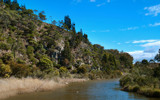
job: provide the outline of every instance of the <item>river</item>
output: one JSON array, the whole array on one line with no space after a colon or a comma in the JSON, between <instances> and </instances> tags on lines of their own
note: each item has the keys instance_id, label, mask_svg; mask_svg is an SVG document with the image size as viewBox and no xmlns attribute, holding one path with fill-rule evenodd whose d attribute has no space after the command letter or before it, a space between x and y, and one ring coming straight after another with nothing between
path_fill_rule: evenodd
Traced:
<instances>
[{"instance_id":1,"label":"river","mask_svg":"<svg viewBox=\"0 0 160 100\"><path fill-rule=\"evenodd\" d=\"M79 83L72 83L65 87L60 89L55 90L55 91L35 93L26 94L18 95L4 100L160 100L160 99L148 98L147 98L144 96L139 95L135 93L131 93L125 92L120 90L119 81L117 80L104 80L102 81L91 81Z\"/></svg>"}]
</instances>

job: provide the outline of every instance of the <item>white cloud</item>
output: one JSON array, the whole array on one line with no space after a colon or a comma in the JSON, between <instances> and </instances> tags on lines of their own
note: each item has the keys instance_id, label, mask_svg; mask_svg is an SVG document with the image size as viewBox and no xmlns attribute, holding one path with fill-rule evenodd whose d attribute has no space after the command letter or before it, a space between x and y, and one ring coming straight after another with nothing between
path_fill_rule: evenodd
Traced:
<instances>
[{"instance_id":1,"label":"white cloud","mask_svg":"<svg viewBox=\"0 0 160 100\"><path fill-rule=\"evenodd\" d=\"M160 23L156 23L152 24L149 24L149 26L153 27L160 26Z\"/></svg>"},{"instance_id":2,"label":"white cloud","mask_svg":"<svg viewBox=\"0 0 160 100\"><path fill-rule=\"evenodd\" d=\"M130 28L122 29L120 30L122 31L126 31L135 30L139 28L140 27L128 27Z\"/></svg>"},{"instance_id":3,"label":"white cloud","mask_svg":"<svg viewBox=\"0 0 160 100\"><path fill-rule=\"evenodd\" d=\"M155 56L158 52L159 47L160 49L160 40L152 39L148 39L150 40L140 40L131 42L131 43L136 44L139 46L141 46L141 47L145 49L143 50L139 50L128 52L130 54L134 57L134 61L141 61L143 59L148 59L146 60L154 59Z\"/></svg>"},{"instance_id":4,"label":"white cloud","mask_svg":"<svg viewBox=\"0 0 160 100\"><path fill-rule=\"evenodd\" d=\"M155 52L146 52L142 50L138 50L140 51L137 51L127 52L134 57L134 62L143 60L144 59L151 60L149 59L154 59L154 58L157 53L156 51L158 50L155 50Z\"/></svg>"},{"instance_id":5,"label":"white cloud","mask_svg":"<svg viewBox=\"0 0 160 100\"><path fill-rule=\"evenodd\" d=\"M156 42L147 43L140 46L144 47L151 47L155 46L160 47L160 41L154 41Z\"/></svg>"},{"instance_id":6,"label":"white cloud","mask_svg":"<svg viewBox=\"0 0 160 100\"><path fill-rule=\"evenodd\" d=\"M122 43L117 43L119 45Z\"/></svg>"},{"instance_id":7,"label":"white cloud","mask_svg":"<svg viewBox=\"0 0 160 100\"><path fill-rule=\"evenodd\" d=\"M147 43L156 42L158 40L140 40L136 41L131 42L133 43Z\"/></svg>"},{"instance_id":8,"label":"white cloud","mask_svg":"<svg viewBox=\"0 0 160 100\"><path fill-rule=\"evenodd\" d=\"M145 9L143 10L148 10L148 13L145 14L146 16L151 15L158 16L158 15L160 12L160 4L157 5L148 7L143 8Z\"/></svg>"},{"instance_id":9,"label":"white cloud","mask_svg":"<svg viewBox=\"0 0 160 100\"><path fill-rule=\"evenodd\" d=\"M97 6L98 7L106 5L106 3L102 3L95 6Z\"/></svg>"},{"instance_id":10,"label":"white cloud","mask_svg":"<svg viewBox=\"0 0 160 100\"><path fill-rule=\"evenodd\" d=\"M96 2L96 0L90 0L90 2Z\"/></svg>"},{"instance_id":11,"label":"white cloud","mask_svg":"<svg viewBox=\"0 0 160 100\"><path fill-rule=\"evenodd\" d=\"M140 40L138 41L134 41L131 43L138 44L142 44L139 46L144 47L160 47L160 40Z\"/></svg>"}]
</instances>

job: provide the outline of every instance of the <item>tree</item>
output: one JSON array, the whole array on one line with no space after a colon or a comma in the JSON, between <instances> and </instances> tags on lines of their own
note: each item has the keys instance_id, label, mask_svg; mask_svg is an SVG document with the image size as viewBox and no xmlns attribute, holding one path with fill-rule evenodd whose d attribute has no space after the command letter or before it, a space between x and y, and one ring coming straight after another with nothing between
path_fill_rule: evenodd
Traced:
<instances>
[{"instance_id":1,"label":"tree","mask_svg":"<svg viewBox=\"0 0 160 100\"><path fill-rule=\"evenodd\" d=\"M157 55L156 55L154 59L158 62L160 62L160 48L159 51Z\"/></svg>"},{"instance_id":2,"label":"tree","mask_svg":"<svg viewBox=\"0 0 160 100\"><path fill-rule=\"evenodd\" d=\"M38 65L41 70L41 71L45 71L48 72L52 70L53 68L53 62L48 58L46 57L42 57L44 58L41 58L38 64Z\"/></svg>"},{"instance_id":3,"label":"tree","mask_svg":"<svg viewBox=\"0 0 160 100\"><path fill-rule=\"evenodd\" d=\"M105 64L108 63L108 58L106 52L103 56L102 61L102 66L103 66L107 65Z\"/></svg>"},{"instance_id":4,"label":"tree","mask_svg":"<svg viewBox=\"0 0 160 100\"><path fill-rule=\"evenodd\" d=\"M71 29L71 18L70 20L69 16L65 16L64 21L64 23L66 27L64 28Z\"/></svg>"},{"instance_id":5,"label":"tree","mask_svg":"<svg viewBox=\"0 0 160 100\"><path fill-rule=\"evenodd\" d=\"M74 33L76 33L75 24L76 23L73 23L71 29L73 32Z\"/></svg>"},{"instance_id":6,"label":"tree","mask_svg":"<svg viewBox=\"0 0 160 100\"><path fill-rule=\"evenodd\" d=\"M143 59L141 63L144 65L148 65L149 64L148 60L144 59Z\"/></svg>"},{"instance_id":7,"label":"tree","mask_svg":"<svg viewBox=\"0 0 160 100\"><path fill-rule=\"evenodd\" d=\"M62 59L61 64L65 66L66 66L66 63L68 65L71 60L71 51L70 46L68 41L66 41L65 44L64 50L62 52Z\"/></svg>"},{"instance_id":8,"label":"tree","mask_svg":"<svg viewBox=\"0 0 160 100\"><path fill-rule=\"evenodd\" d=\"M42 11L39 13L39 17L41 21L47 20L46 19L46 15L43 14L46 12Z\"/></svg>"},{"instance_id":9,"label":"tree","mask_svg":"<svg viewBox=\"0 0 160 100\"><path fill-rule=\"evenodd\" d=\"M160 79L160 63L158 67L154 69L154 77L156 77Z\"/></svg>"},{"instance_id":10,"label":"tree","mask_svg":"<svg viewBox=\"0 0 160 100\"><path fill-rule=\"evenodd\" d=\"M11 9L12 10L18 10L20 8L18 3L17 0L15 0L12 2Z\"/></svg>"},{"instance_id":11,"label":"tree","mask_svg":"<svg viewBox=\"0 0 160 100\"><path fill-rule=\"evenodd\" d=\"M59 20L58 22L58 26L62 28L63 26L63 20Z\"/></svg>"},{"instance_id":12,"label":"tree","mask_svg":"<svg viewBox=\"0 0 160 100\"><path fill-rule=\"evenodd\" d=\"M11 6L11 0L4 0L4 3L9 4L7 5Z\"/></svg>"},{"instance_id":13,"label":"tree","mask_svg":"<svg viewBox=\"0 0 160 100\"><path fill-rule=\"evenodd\" d=\"M133 65L138 66L142 63L141 62L137 61L136 61L137 62Z\"/></svg>"},{"instance_id":14,"label":"tree","mask_svg":"<svg viewBox=\"0 0 160 100\"><path fill-rule=\"evenodd\" d=\"M120 55L119 59L121 64L122 65L127 68L131 68L133 63L133 57L127 53L121 52Z\"/></svg>"},{"instance_id":15,"label":"tree","mask_svg":"<svg viewBox=\"0 0 160 100\"><path fill-rule=\"evenodd\" d=\"M152 59L148 62L150 63L154 63L156 62Z\"/></svg>"},{"instance_id":16,"label":"tree","mask_svg":"<svg viewBox=\"0 0 160 100\"><path fill-rule=\"evenodd\" d=\"M57 23L56 20L53 20L52 23L54 25L58 24Z\"/></svg>"},{"instance_id":17,"label":"tree","mask_svg":"<svg viewBox=\"0 0 160 100\"><path fill-rule=\"evenodd\" d=\"M0 0L0 6L3 6L3 0Z\"/></svg>"}]
</instances>

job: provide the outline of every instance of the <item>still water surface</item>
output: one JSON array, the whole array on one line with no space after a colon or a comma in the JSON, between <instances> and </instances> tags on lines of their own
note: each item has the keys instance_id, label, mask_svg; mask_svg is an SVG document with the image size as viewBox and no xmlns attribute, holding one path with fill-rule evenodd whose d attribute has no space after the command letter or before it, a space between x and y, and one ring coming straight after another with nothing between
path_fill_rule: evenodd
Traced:
<instances>
[{"instance_id":1,"label":"still water surface","mask_svg":"<svg viewBox=\"0 0 160 100\"><path fill-rule=\"evenodd\" d=\"M145 96L138 95L134 93L130 93L126 92L120 90L119 81L117 80L105 80L101 81L91 81L80 83L73 83L65 87L52 92L43 92L37 93L25 94L13 97L6 99L7 100L160 100L160 99L149 98L143 97Z\"/></svg>"}]
</instances>

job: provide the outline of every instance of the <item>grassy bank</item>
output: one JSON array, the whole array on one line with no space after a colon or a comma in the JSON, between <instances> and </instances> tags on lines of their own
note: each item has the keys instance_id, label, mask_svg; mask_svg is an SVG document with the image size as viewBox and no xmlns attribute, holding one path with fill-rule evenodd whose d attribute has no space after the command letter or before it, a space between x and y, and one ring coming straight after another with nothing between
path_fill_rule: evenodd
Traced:
<instances>
[{"instance_id":1,"label":"grassy bank","mask_svg":"<svg viewBox=\"0 0 160 100\"><path fill-rule=\"evenodd\" d=\"M130 73L122 78L121 77L120 84L122 86L122 90L130 92L135 92L139 94L144 95L148 97L154 97L159 98L160 96L160 66L158 67L152 68L148 66L144 66L140 65L142 66L136 66L132 69Z\"/></svg>"},{"instance_id":2,"label":"grassy bank","mask_svg":"<svg viewBox=\"0 0 160 100\"><path fill-rule=\"evenodd\" d=\"M21 79L13 78L10 78L6 79L0 79L0 99L2 99L12 96L19 94L35 92L47 91L52 90L63 87L72 82L82 82L87 80L84 79L72 79L74 78L67 79L63 79L57 78L50 80L45 79L45 80L40 79L26 78Z\"/></svg>"}]
</instances>

